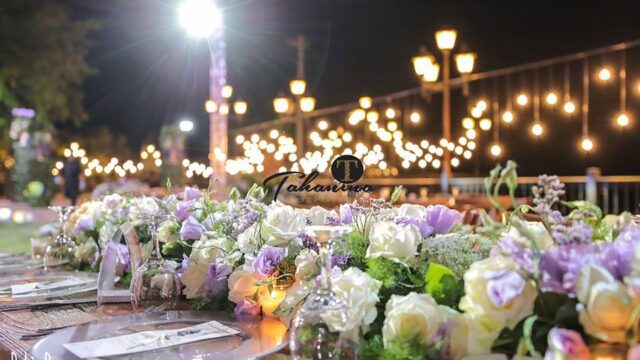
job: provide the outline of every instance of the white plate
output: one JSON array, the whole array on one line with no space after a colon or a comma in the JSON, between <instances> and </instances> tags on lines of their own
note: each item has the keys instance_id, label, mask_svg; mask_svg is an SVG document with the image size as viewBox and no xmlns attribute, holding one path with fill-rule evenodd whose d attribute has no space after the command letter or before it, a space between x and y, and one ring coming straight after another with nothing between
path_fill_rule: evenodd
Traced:
<instances>
[{"instance_id":1,"label":"white plate","mask_svg":"<svg viewBox=\"0 0 640 360\"><path fill-rule=\"evenodd\" d=\"M11 302L18 301L23 302L26 300L42 299L72 295L89 291L96 290L97 284L98 274L85 272L37 272L25 274L0 277L0 289L9 287L13 285L23 284L35 282L39 282L60 281L75 278L86 281L80 285L64 288L45 290L35 293L14 298L11 294L0 294L0 302Z\"/></svg>"},{"instance_id":2,"label":"white plate","mask_svg":"<svg viewBox=\"0 0 640 360\"><path fill-rule=\"evenodd\" d=\"M182 328L214 320L242 331L244 336L236 336L202 341L125 356L110 357L101 359L122 359L155 360L177 359L186 360L214 359L218 360L243 359L259 357L278 352L288 344L288 337L286 326L278 320L270 318L241 321L223 312L174 311L153 313L141 313L117 317L110 319L83 324L56 332L39 341L30 351L35 360L74 360L79 359L64 348L63 344L111 337L149 330L172 329Z\"/></svg>"}]
</instances>

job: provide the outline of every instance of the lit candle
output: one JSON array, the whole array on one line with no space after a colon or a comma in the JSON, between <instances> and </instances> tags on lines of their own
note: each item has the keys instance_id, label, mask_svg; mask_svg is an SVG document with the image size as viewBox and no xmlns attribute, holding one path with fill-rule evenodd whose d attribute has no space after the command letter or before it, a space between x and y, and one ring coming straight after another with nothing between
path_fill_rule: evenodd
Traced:
<instances>
[{"instance_id":1,"label":"lit candle","mask_svg":"<svg viewBox=\"0 0 640 360\"><path fill-rule=\"evenodd\" d=\"M258 303L261 308L264 315L266 316L273 317L274 316L274 312L282 302L286 295L286 290L287 286L279 284L275 284L270 292L267 285L261 286L258 291Z\"/></svg>"},{"instance_id":2,"label":"lit candle","mask_svg":"<svg viewBox=\"0 0 640 360\"><path fill-rule=\"evenodd\" d=\"M617 344L597 343L589 346L593 360L624 360L627 358L626 354L628 349L625 345Z\"/></svg>"}]
</instances>

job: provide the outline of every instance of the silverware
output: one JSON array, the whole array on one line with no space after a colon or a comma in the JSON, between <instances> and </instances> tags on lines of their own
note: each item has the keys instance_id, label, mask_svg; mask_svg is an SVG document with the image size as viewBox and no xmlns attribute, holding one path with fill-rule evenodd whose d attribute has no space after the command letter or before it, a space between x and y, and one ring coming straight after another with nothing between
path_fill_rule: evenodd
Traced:
<instances>
[{"instance_id":1,"label":"silverware","mask_svg":"<svg viewBox=\"0 0 640 360\"><path fill-rule=\"evenodd\" d=\"M77 323L77 324L48 328L41 328L36 330L36 333L26 334L21 336L19 340L31 340L35 339L52 334L56 331L67 328L83 324L84 323ZM142 312L143 313L157 312L165 310L168 306L168 304L162 304L157 306L152 305L144 309Z\"/></svg>"}]
</instances>

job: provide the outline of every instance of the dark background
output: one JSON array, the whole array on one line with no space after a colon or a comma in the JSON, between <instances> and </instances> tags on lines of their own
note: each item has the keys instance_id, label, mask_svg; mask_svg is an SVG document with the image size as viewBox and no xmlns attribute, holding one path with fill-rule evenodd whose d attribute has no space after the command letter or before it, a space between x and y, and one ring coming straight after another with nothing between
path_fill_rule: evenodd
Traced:
<instances>
[{"instance_id":1,"label":"dark background","mask_svg":"<svg viewBox=\"0 0 640 360\"><path fill-rule=\"evenodd\" d=\"M355 101L361 95L377 96L419 85L410 61L422 43L435 50L434 32L445 25L458 28L460 40L478 53L477 72L548 58L640 38L640 1L521 1L341 0L254 0L223 2L228 50L229 81L249 103L249 111L242 124L275 118L271 101L278 91L287 91L289 80L295 76L295 50L287 45L286 38L302 33L309 38L312 47L307 53L306 73L311 93L318 98L317 108ZM104 25L92 35L95 44L89 62L101 72L86 81L86 106L90 114L89 127L109 126L114 132L125 133L135 150L145 141L154 141L161 124L175 122L185 116L196 120L196 130L189 139L189 156L205 157L208 147L208 121L202 105L207 96L209 56L206 42L189 39L177 23L178 0L68 0L76 17L97 19ZM618 107L618 86L614 83L592 89L591 133L596 140L596 152L587 155L578 150L580 119L564 120L544 116L548 135L535 142L529 134L530 119L522 119L501 133L507 156L521 163L520 173L531 175L544 172L572 175L583 174L587 166L601 166L604 174L639 174L640 124L636 107L640 97L630 90L629 105L636 119L629 130L620 131L613 126L611 119ZM629 52L630 86L640 79L640 52ZM486 143L475 155L481 157L480 170L486 171L494 162L487 156ZM617 62L616 58L598 58L594 64ZM427 123L438 124L439 115L433 114ZM465 103L454 109L454 114L463 114ZM482 95L483 85L476 88L474 94ZM459 115L452 119L459 128Z\"/></svg>"}]
</instances>

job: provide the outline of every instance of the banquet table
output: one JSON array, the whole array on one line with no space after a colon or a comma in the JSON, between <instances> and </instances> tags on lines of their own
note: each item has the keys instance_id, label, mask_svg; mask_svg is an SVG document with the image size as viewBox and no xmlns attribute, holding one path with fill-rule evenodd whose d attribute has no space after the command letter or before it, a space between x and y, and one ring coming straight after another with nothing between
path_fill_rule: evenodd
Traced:
<instances>
[{"instance_id":1,"label":"banquet table","mask_svg":"<svg viewBox=\"0 0 640 360\"><path fill-rule=\"evenodd\" d=\"M38 341L44 337L32 340L20 340L21 335L32 334L41 328L52 328L61 326L74 325L133 313L130 303L97 305L93 303L86 304L54 307L38 310L20 310L0 313L0 359L13 359L11 354L17 355L17 359L29 359L29 351ZM288 355L284 352L268 356L267 360L275 360L288 359ZM179 302L177 309L189 309L189 305L185 302Z\"/></svg>"}]
</instances>

